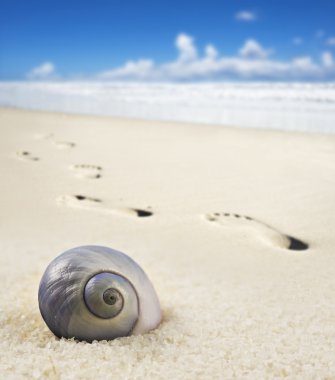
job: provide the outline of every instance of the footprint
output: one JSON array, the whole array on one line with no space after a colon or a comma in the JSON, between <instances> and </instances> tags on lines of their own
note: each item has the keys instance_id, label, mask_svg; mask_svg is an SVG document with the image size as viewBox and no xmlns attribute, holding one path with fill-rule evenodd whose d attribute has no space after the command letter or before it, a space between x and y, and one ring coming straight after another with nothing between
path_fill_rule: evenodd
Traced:
<instances>
[{"instance_id":1,"label":"footprint","mask_svg":"<svg viewBox=\"0 0 335 380\"><path fill-rule=\"evenodd\" d=\"M101 176L102 168L101 166L85 164L79 164L71 166L71 169L75 171L77 177L81 178L96 179L100 178Z\"/></svg>"},{"instance_id":2,"label":"footprint","mask_svg":"<svg viewBox=\"0 0 335 380\"><path fill-rule=\"evenodd\" d=\"M38 161L39 159L39 158L31 154L30 152L26 151L17 151L16 153L17 157L23 160L32 161Z\"/></svg>"},{"instance_id":3,"label":"footprint","mask_svg":"<svg viewBox=\"0 0 335 380\"><path fill-rule=\"evenodd\" d=\"M53 141L54 146L59 149L68 149L73 148L77 145L75 143L71 142L57 141Z\"/></svg>"},{"instance_id":4,"label":"footprint","mask_svg":"<svg viewBox=\"0 0 335 380\"><path fill-rule=\"evenodd\" d=\"M228 228L232 227L238 229L246 231L248 230L256 234L265 241L281 248L298 251L307 250L308 248L308 244L298 239L288 235L284 234L273 228L265 223L261 222L250 217L237 214L227 213L213 213L205 215L207 220Z\"/></svg>"},{"instance_id":5,"label":"footprint","mask_svg":"<svg viewBox=\"0 0 335 380\"><path fill-rule=\"evenodd\" d=\"M71 142L63 141L59 141L55 140L55 137L53 133L44 134L38 133L33 137L38 140L42 140L51 141L54 146L59 149L68 149L73 148L77 145L75 143Z\"/></svg>"},{"instance_id":6,"label":"footprint","mask_svg":"<svg viewBox=\"0 0 335 380\"><path fill-rule=\"evenodd\" d=\"M57 203L61 205L75 208L79 208L88 210L97 211L103 213L125 216L148 217L154 215L149 206L147 209L131 208L111 208L105 205L105 203L100 199L82 195L65 195L57 198Z\"/></svg>"}]
</instances>

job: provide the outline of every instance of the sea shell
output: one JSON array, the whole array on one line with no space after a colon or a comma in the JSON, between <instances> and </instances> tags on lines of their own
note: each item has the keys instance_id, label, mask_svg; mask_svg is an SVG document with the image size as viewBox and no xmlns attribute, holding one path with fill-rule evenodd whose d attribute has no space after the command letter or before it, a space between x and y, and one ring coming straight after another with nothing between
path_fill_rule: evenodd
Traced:
<instances>
[{"instance_id":1,"label":"sea shell","mask_svg":"<svg viewBox=\"0 0 335 380\"><path fill-rule=\"evenodd\" d=\"M153 286L145 273L137 263L128 256L111 248L100 246L81 246L67 251L55 258L48 266L40 282L38 298L40 311L44 320L52 332L58 337L73 338L90 342L94 340L108 340L133 334L140 334L150 331L159 325L161 318L161 311L159 301Z\"/></svg>"}]
</instances>

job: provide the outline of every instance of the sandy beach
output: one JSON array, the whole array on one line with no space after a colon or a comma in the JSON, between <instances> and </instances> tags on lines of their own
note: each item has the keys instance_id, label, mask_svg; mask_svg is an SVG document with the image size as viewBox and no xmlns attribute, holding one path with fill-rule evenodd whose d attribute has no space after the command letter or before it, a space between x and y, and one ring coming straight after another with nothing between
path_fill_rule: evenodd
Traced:
<instances>
[{"instance_id":1,"label":"sandy beach","mask_svg":"<svg viewBox=\"0 0 335 380\"><path fill-rule=\"evenodd\" d=\"M211 125L73 115L2 108L0 112L0 158L1 180L0 219L0 273L2 281L0 292L0 373L2 378L71 379L111 378L116 379L335 379L335 135L233 128ZM55 338L43 321L38 309L37 294L40 278L51 260L66 249L87 244L105 245L129 254L144 268L158 293L163 313L163 321L157 329L147 334L91 344Z\"/></svg>"}]
</instances>

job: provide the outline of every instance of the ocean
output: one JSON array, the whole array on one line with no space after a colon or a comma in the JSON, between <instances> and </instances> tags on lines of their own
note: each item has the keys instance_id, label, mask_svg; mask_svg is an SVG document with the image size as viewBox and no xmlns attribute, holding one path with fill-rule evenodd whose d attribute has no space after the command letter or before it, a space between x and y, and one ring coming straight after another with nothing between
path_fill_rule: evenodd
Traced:
<instances>
[{"instance_id":1,"label":"ocean","mask_svg":"<svg viewBox=\"0 0 335 380\"><path fill-rule=\"evenodd\" d=\"M187 83L166 83L92 82L61 82L0 82L0 107L15 107L27 109L123 117L218 124L244 128L261 128L283 130L328 133L335 133L335 83Z\"/></svg>"}]
</instances>

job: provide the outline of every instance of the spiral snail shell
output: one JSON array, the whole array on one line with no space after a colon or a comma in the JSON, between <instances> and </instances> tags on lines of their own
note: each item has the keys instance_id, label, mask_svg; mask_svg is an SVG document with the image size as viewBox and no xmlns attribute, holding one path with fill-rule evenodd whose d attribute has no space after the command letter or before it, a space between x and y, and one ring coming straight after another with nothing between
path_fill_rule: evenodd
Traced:
<instances>
[{"instance_id":1,"label":"spiral snail shell","mask_svg":"<svg viewBox=\"0 0 335 380\"><path fill-rule=\"evenodd\" d=\"M107 247L99 246L81 246L67 251L58 256L48 265L41 279L38 296L40 312L44 320L52 332L58 337L73 338L90 342L94 340L108 340L133 334L141 334L157 327L161 319L161 313L159 301L153 286L145 273L137 263L128 256L123 253Z\"/></svg>"}]
</instances>

